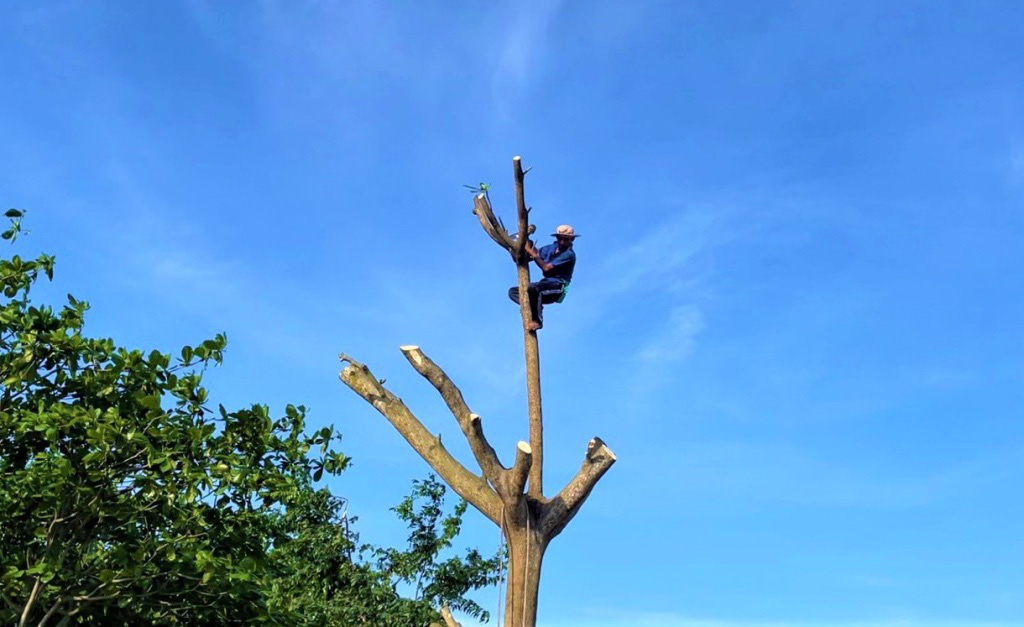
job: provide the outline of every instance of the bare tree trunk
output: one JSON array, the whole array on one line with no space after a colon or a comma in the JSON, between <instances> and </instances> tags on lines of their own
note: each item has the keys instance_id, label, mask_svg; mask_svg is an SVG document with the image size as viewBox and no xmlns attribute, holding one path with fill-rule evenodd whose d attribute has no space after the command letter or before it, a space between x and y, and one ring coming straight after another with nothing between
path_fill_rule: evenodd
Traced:
<instances>
[{"instance_id":1,"label":"bare tree trunk","mask_svg":"<svg viewBox=\"0 0 1024 627\"><path fill-rule=\"evenodd\" d=\"M529 324L532 320L531 310L527 291L530 281L529 259L524 252L529 230L529 210L525 204L524 187L525 174L519 156L513 158L519 234L516 259L524 339L526 369L530 444L533 451L533 460L529 475L529 495L536 497L543 497L543 427L540 376L539 344L536 332L529 330Z\"/></svg>"},{"instance_id":2,"label":"bare tree trunk","mask_svg":"<svg viewBox=\"0 0 1024 627\"><path fill-rule=\"evenodd\" d=\"M508 589L505 602L505 627L535 626L542 561L547 547L547 541L534 525L530 528L520 527L509 532L509 556Z\"/></svg>"},{"instance_id":3,"label":"bare tree trunk","mask_svg":"<svg viewBox=\"0 0 1024 627\"><path fill-rule=\"evenodd\" d=\"M531 232L523 191L524 172L519 157L514 157L519 234L511 236L494 214L485 193L474 197L474 210L485 232L497 243L508 251L516 263L527 370L528 410L530 441L517 443L512 467L502 465L497 454L484 435L482 418L470 410L461 392L444 371L416 346L402 346L402 351L411 365L436 388L459 425L481 470L481 474L474 473L449 454L438 436L430 433L409 409L373 375L367 367L344 354L339 357L347 364L340 373L341 380L388 419L410 445L453 490L504 531L510 554L504 627L535 627L541 567L547 547L576 514L600 478L616 462L616 457L600 438L593 438L588 445L582 466L573 479L553 498L544 497L542 480L543 442L538 336L527 327L532 318L528 299L529 261L525 253L526 238Z\"/></svg>"}]
</instances>

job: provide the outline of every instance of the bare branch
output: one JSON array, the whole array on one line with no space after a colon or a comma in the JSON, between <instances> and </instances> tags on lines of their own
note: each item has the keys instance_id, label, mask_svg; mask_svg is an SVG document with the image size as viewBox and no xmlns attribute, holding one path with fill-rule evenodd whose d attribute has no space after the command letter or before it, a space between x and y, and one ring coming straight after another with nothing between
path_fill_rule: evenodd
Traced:
<instances>
[{"instance_id":1,"label":"bare branch","mask_svg":"<svg viewBox=\"0 0 1024 627\"><path fill-rule=\"evenodd\" d=\"M520 441L517 445L516 459L513 467L509 474L510 478L510 492L509 496L519 497L523 492L531 465L532 455L532 450L530 445L526 442Z\"/></svg>"},{"instance_id":2,"label":"bare branch","mask_svg":"<svg viewBox=\"0 0 1024 627\"><path fill-rule=\"evenodd\" d=\"M444 620L447 627L462 627L460 623L455 620L450 610L447 605L442 605L441 610L441 615Z\"/></svg>"},{"instance_id":3,"label":"bare branch","mask_svg":"<svg viewBox=\"0 0 1024 627\"><path fill-rule=\"evenodd\" d=\"M56 612L57 612L64 601L63 597L58 599L50 608L45 614L38 624L38 627L45 627L45 626Z\"/></svg>"},{"instance_id":4,"label":"bare branch","mask_svg":"<svg viewBox=\"0 0 1024 627\"><path fill-rule=\"evenodd\" d=\"M485 194L479 194L474 199L474 207L473 212L478 218L484 230L492 240L504 248L515 258L515 245L513 239L495 215Z\"/></svg>"},{"instance_id":5,"label":"bare branch","mask_svg":"<svg viewBox=\"0 0 1024 627\"><path fill-rule=\"evenodd\" d=\"M484 475L496 487L503 468L493 448L484 437L480 417L470 411L460 390L437 364L431 360L416 346L403 346L399 348L413 367L433 385L440 394L461 428Z\"/></svg>"},{"instance_id":6,"label":"bare branch","mask_svg":"<svg viewBox=\"0 0 1024 627\"><path fill-rule=\"evenodd\" d=\"M473 212L478 218L484 230L492 240L508 251L515 262L521 243L526 241L519 237L519 233L525 232L521 229L514 235L509 234L501 219L495 215L486 194L480 194L474 197L474 207ZM528 225L525 230L528 237L535 231L535 225Z\"/></svg>"},{"instance_id":7,"label":"bare branch","mask_svg":"<svg viewBox=\"0 0 1024 627\"><path fill-rule=\"evenodd\" d=\"M616 457L600 438L595 437L589 442L585 459L581 468L576 475L561 491L558 495L546 504L538 527L542 534L549 540L559 534L577 512L603 474L615 463Z\"/></svg>"},{"instance_id":8,"label":"bare branch","mask_svg":"<svg viewBox=\"0 0 1024 627\"><path fill-rule=\"evenodd\" d=\"M350 363L340 373L339 379L386 417L412 447L449 486L496 524L500 524L501 503L496 493L481 476L475 475L458 462L444 447L439 438L430 433L401 400L385 388L366 366L342 354L341 359Z\"/></svg>"},{"instance_id":9,"label":"bare branch","mask_svg":"<svg viewBox=\"0 0 1024 627\"><path fill-rule=\"evenodd\" d=\"M529 211L525 204L524 187L524 182L525 174L522 168L521 159L520 155L513 158L514 166L515 189L517 204L518 230L520 234L528 232L528 215ZM518 261L525 259L525 249L527 237L519 237L516 243L515 257Z\"/></svg>"},{"instance_id":10,"label":"bare branch","mask_svg":"<svg viewBox=\"0 0 1024 627\"><path fill-rule=\"evenodd\" d=\"M19 627L24 627L27 623L32 609L36 602L38 594L42 586L41 576L36 576L29 598L26 603L20 616Z\"/></svg>"}]
</instances>

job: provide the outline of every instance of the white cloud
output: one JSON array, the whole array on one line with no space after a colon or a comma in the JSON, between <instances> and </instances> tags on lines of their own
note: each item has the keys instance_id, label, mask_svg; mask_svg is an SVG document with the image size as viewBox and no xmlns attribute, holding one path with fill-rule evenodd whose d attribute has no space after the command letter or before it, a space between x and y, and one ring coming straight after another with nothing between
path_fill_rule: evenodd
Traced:
<instances>
[{"instance_id":1,"label":"white cloud","mask_svg":"<svg viewBox=\"0 0 1024 627\"><path fill-rule=\"evenodd\" d=\"M687 358L693 350L697 339L708 323L703 309L713 278L713 258L715 250L731 240L730 222L733 212L718 208L677 208L677 212L612 248L597 261L597 268L588 274L595 277L586 289L572 294L574 314L577 318L576 332L603 323L612 309L633 307L642 302L648 322L646 327L639 327L629 335L632 346L626 348L627 354L641 366L628 387L634 395L662 385L671 372L666 366Z\"/></svg>"},{"instance_id":2,"label":"white cloud","mask_svg":"<svg viewBox=\"0 0 1024 627\"><path fill-rule=\"evenodd\" d=\"M539 2L527 2L517 6L512 17L512 25L505 34L498 58L496 86L507 87L506 81L510 80L521 85L528 80L531 70L537 59L543 56L546 45L545 40L554 18L558 11L561 3L556 1L543 1Z\"/></svg>"},{"instance_id":3,"label":"white cloud","mask_svg":"<svg viewBox=\"0 0 1024 627\"><path fill-rule=\"evenodd\" d=\"M702 315L695 305L687 304L673 308L667 321L659 333L648 339L647 343L638 350L636 356L641 362L662 364L677 361L689 355L692 350L695 338L702 331L704 324Z\"/></svg>"},{"instance_id":4,"label":"white cloud","mask_svg":"<svg viewBox=\"0 0 1024 627\"><path fill-rule=\"evenodd\" d=\"M507 113L509 99L515 100L524 94L533 80L544 72L540 62L547 53L549 33L563 3L555 0L518 2L511 15L502 17L511 21L511 25L504 32L496 58L491 87L496 111L500 117Z\"/></svg>"},{"instance_id":5,"label":"white cloud","mask_svg":"<svg viewBox=\"0 0 1024 627\"><path fill-rule=\"evenodd\" d=\"M654 225L635 239L606 256L601 274L603 292L609 297L637 289L651 289L673 291L681 291L707 278L705 267L695 268L692 263L700 256L721 243L723 219L728 216L706 208L693 208L681 211L663 222Z\"/></svg>"}]
</instances>

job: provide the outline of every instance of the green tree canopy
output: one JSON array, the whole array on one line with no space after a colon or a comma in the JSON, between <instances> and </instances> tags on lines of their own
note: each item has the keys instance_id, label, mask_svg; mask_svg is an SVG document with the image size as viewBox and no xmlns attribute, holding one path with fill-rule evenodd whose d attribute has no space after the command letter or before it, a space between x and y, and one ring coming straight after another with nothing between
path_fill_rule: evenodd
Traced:
<instances>
[{"instance_id":1,"label":"green tree canopy","mask_svg":"<svg viewBox=\"0 0 1024 627\"><path fill-rule=\"evenodd\" d=\"M441 603L486 618L484 611L463 596L470 590L492 582L498 562L471 551L464 557L437 561L457 533L464 503L448 516L442 515L443 488L431 478L396 510L416 530L406 551L359 546L344 517L341 500L316 484L324 474L341 474L350 460L335 448L339 437L330 426L307 433L305 408L289 405L278 418L259 403L235 411L212 403L201 379L205 369L222 361L226 344L224 334L181 349L179 356L127 349L108 339L87 337L82 331L88 304L71 296L57 309L31 301L31 288L43 276L53 279L54 258L45 254L29 261L15 255L0 262L0 623L26 625L109 624L305 624L422 625L437 618ZM12 226L2 236L13 243L20 231L21 211L9 210ZM414 598L404 598L397 592L400 582L415 583Z\"/></svg>"}]
</instances>

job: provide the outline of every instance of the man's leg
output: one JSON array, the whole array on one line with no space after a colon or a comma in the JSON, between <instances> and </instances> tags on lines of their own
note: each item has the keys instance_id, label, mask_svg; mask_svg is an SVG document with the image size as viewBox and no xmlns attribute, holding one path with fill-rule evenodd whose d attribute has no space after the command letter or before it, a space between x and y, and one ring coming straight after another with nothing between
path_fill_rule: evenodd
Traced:
<instances>
[{"instance_id":1,"label":"man's leg","mask_svg":"<svg viewBox=\"0 0 1024 627\"><path fill-rule=\"evenodd\" d=\"M530 283L528 287L528 294L532 320L529 326L530 330L536 330L542 327L542 314L540 300L540 289L537 283Z\"/></svg>"},{"instance_id":2,"label":"man's leg","mask_svg":"<svg viewBox=\"0 0 1024 627\"><path fill-rule=\"evenodd\" d=\"M543 305L556 302L561 296L564 285L559 281L545 278L534 284L537 289L538 297L537 314L535 319L542 324L543 322L542 314L543 310Z\"/></svg>"},{"instance_id":3,"label":"man's leg","mask_svg":"<svg viewBox=\"0 0 1024 627\"><path fill-rule=\"evenodd\" d=\"M530 306L532 322L529 326L530 330L535 330L541 328L540 311L540 291L536 283L530 283L528 287L528 295ZM511 287L508 292L509 298L514 302L520 304L519 295L519 291L518 287Z\"/></svg>"}]
</instances>

